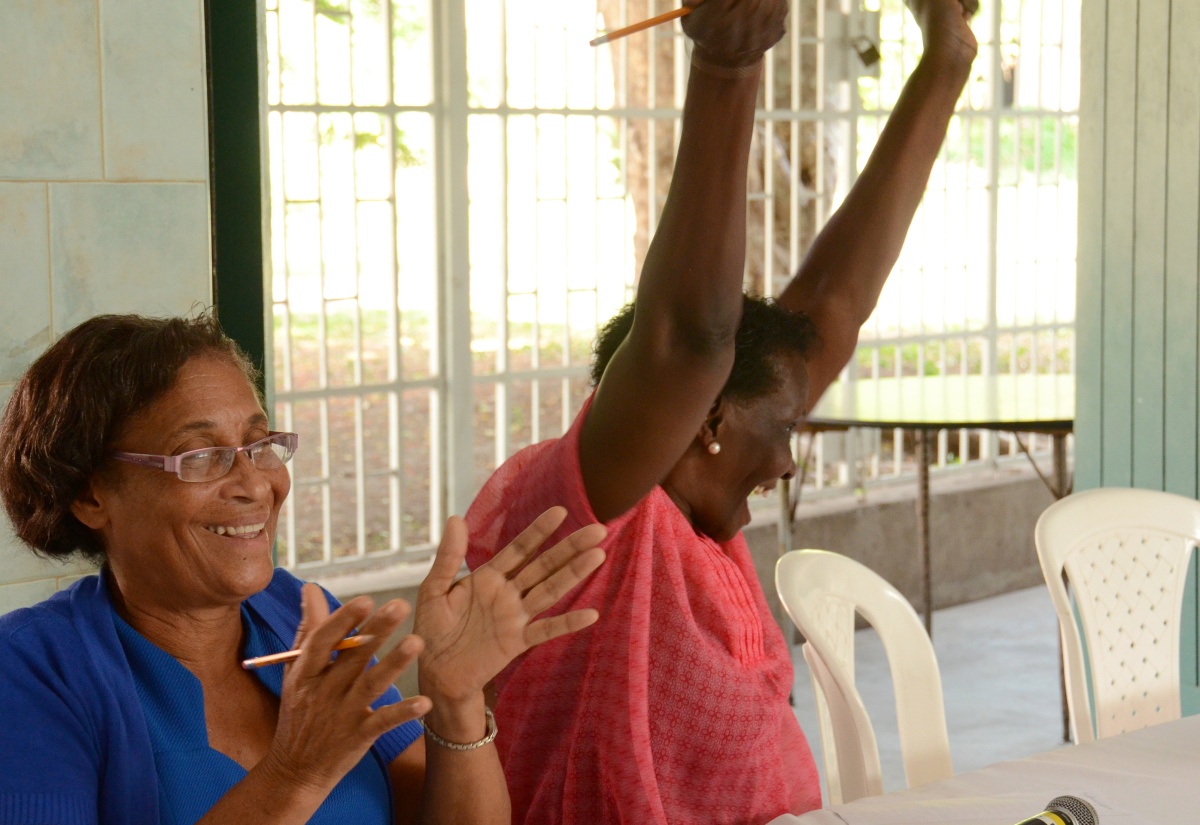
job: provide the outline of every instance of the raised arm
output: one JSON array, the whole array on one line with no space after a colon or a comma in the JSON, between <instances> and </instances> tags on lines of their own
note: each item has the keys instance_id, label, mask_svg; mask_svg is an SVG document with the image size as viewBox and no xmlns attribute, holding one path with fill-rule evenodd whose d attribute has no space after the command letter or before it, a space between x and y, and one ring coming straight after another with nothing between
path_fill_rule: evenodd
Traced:
<instances>
[{"instance_id":1,"label":"raised arm","mask_svg":"<svg viewBox=\"0 0 1200 825\"><path fill-rule=\"evenodd\" d=\"M684 30L696 42L683 113L680 143L668 195L640 277L632 329L606 368L581 435L580 455L584 485L593 510L599 521L611 520L632 506L663 479L694 438L729 375L734 355L734 338L740 318L745 249L745 195L747 164L763 53L783 36L786 0L686 0L697 9L684 20Z\"/></svg>"},{"instance_id":2,"label":"raised arm","mask_svg":"<svg viewBox=\"0 0 1200 825\"><path fill-rule=\"evenodd\" d=\"M809 314L821 339L817 351L807 360L810 409L854 354L860 329L874 309L885 282L898 257L910 225L922 197L959 96L967 80L978 45L966 21L978 7L978 0L907 0L924 36L924 53L909 78L864 169L844 201L819 234L798 271L779 299L784 307Z\"/></svg>"}]
</instances>

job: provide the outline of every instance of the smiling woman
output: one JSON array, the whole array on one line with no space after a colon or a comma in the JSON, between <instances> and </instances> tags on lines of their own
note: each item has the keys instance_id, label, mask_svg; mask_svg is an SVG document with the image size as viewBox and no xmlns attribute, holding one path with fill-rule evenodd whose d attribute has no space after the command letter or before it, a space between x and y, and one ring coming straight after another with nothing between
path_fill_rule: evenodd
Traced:
<instances>
[{"instance_id":1,"label":"smiling woman","mask_svg":"<svg viewBox=\"0 0 1200 825\"><path fill-rule=\"evenodd\" d=\"M592 526L532 558L565 516L560 507L543 513L485 569L456 581L468 543L463 521L451 518L416 605L415 632L384 653L381 647L411 611L398 599L377 609L364 597L340 606L325 592L273 567L271 554L280 508L291 487L287 464L299 444L296 433L271 433L250 363L210 315L190 320L101 315L64 334L21 378L0 422L0 494L18 535L34 552L58 559L81 553L101 563L101 570L39 605L0 617L0 703L6 723L0 730L0 825L52 822L73 825L177 823L507 823L510 805L495 748L496 727L482 689L513 658L535 645L594 623L596 610L577 610L539 621L535 618L601 564L603 528ZM404 700L390 683L419 655L421 695ZM290 649L299 651L288 666L244 669L240 662ZM342 645L357 629L361 644Z\"/></svg>"},{"instance_id":2,"label":"smiling woman","mask_svg":"<svg viewBox=\"0 0 1200 825\"><path fill-rule=\"evenodd\" d=\"M128 614L145 614L152 624L183 609L239 603L268 586L272 575L271 545L280 508L290 489L290 478L282 461L231 460L225 472L194 483L179 483L185 476L160 468L116 466L91 478L72 502L71 513L103 542L116 596ZM156 454L188 461L191 450L208 452L225 445L255 445L269 436L267 418L243 370L227 357L204 353L192 356L180 367L171 388L135 414L115 435L111 456L127 464L129 455Z\"/></svg>"}]
</instances>

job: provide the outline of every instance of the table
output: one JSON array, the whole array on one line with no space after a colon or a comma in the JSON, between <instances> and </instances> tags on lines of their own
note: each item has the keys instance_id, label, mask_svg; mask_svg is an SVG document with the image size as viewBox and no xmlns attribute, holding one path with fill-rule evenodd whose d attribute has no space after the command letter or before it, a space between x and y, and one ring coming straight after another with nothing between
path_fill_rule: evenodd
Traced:
<instances>
[{"instance_id":1,"label":"table","mask_svg":"<svg viewBox=\"0 0 1200 825\"><path fill-rule=\"evenodd\" d=\"M929 535L929 467L931 463L930 434L945 429L981 429L1053 435L1054 483L1042 477L1057 499L1067 494L1071 485L1066 466L1066 438L1073 429L1075 394L1073 375L968 376L904 377L832 385L809 415L805 427L814 432L863 428L914 430L918 449L917 543L923 579L925 629L932 633L932 577ZM793 511L788 503L781 519L781 550L792 548ZM780 496L786 504L790 496ZM781 492L790 492L786 484Z\"/></svg>"},{"instance_id":2,"label":"table","mask_svg":"<svg viewBox=\"0 0 1200 825\"><path fill-rule=\"evenodd\" d=\"M1200 715L1077 746L1070 746L1021 760L1003 763L916 788L868 798L799 816L787 815L775 818L769 825L1000 825L1011 825L1042 810L1047 801L1062 794L1088 799L1097 810L1098 825L1160 825L1198 821L1200 811Z\"/></svg>"}]
</instances>

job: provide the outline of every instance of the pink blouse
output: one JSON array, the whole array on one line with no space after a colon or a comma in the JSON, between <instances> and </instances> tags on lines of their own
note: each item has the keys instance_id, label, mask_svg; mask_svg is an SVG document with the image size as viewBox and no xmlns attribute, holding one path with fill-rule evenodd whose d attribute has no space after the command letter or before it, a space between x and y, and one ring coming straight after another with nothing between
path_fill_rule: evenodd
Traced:
<instances>
[{"instance_id":1,"label":"pink blouse","mask_svg":"<svg viewBox=\"0 0 1200 825\"><path fill-rule=\"evenodd\" d=\"M601 611L599 623L581 632L546 643L518 659L497 679L498 744L512 799L515 823L579 825L653 825L762 823L783 813L802 813L821 806L818 777L811 751L787 701L794 676L788 647L766 605L745 540L740 536L723 544L698 534L661 487L656 487L631 510L607 524L606 563L552 610L559 612L591 606ZM583 487L578 450L580 428L591 404L588 400L565 437L527 447L502 465L487 482L466 515L471 535L468 566L479 567L545 509L561 504L570 512L553 541L595 520Z\"/></svg>"}]
</instances>

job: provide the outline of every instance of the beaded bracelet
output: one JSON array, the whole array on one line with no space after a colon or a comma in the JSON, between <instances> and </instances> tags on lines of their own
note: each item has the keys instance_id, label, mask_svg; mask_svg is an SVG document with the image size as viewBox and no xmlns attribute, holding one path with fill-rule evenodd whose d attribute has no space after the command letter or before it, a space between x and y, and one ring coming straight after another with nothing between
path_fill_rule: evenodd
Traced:
<instances>
[{"instance_id":1,"label":"beaded bracelet","mask_svg":"<svg viewBox=\"0 0 1200 825\"><path fill-rule=\"evenodd\" d=\"M486 723L486 732L484 737L471 743L459 743L446 740L429 728L422 717L422 724L425 732L433 742L447 749L458 751L470 751L487 745L495 740L498 730L493 712L490 708L485 707Z\"/></svg>"}]
</instances>

